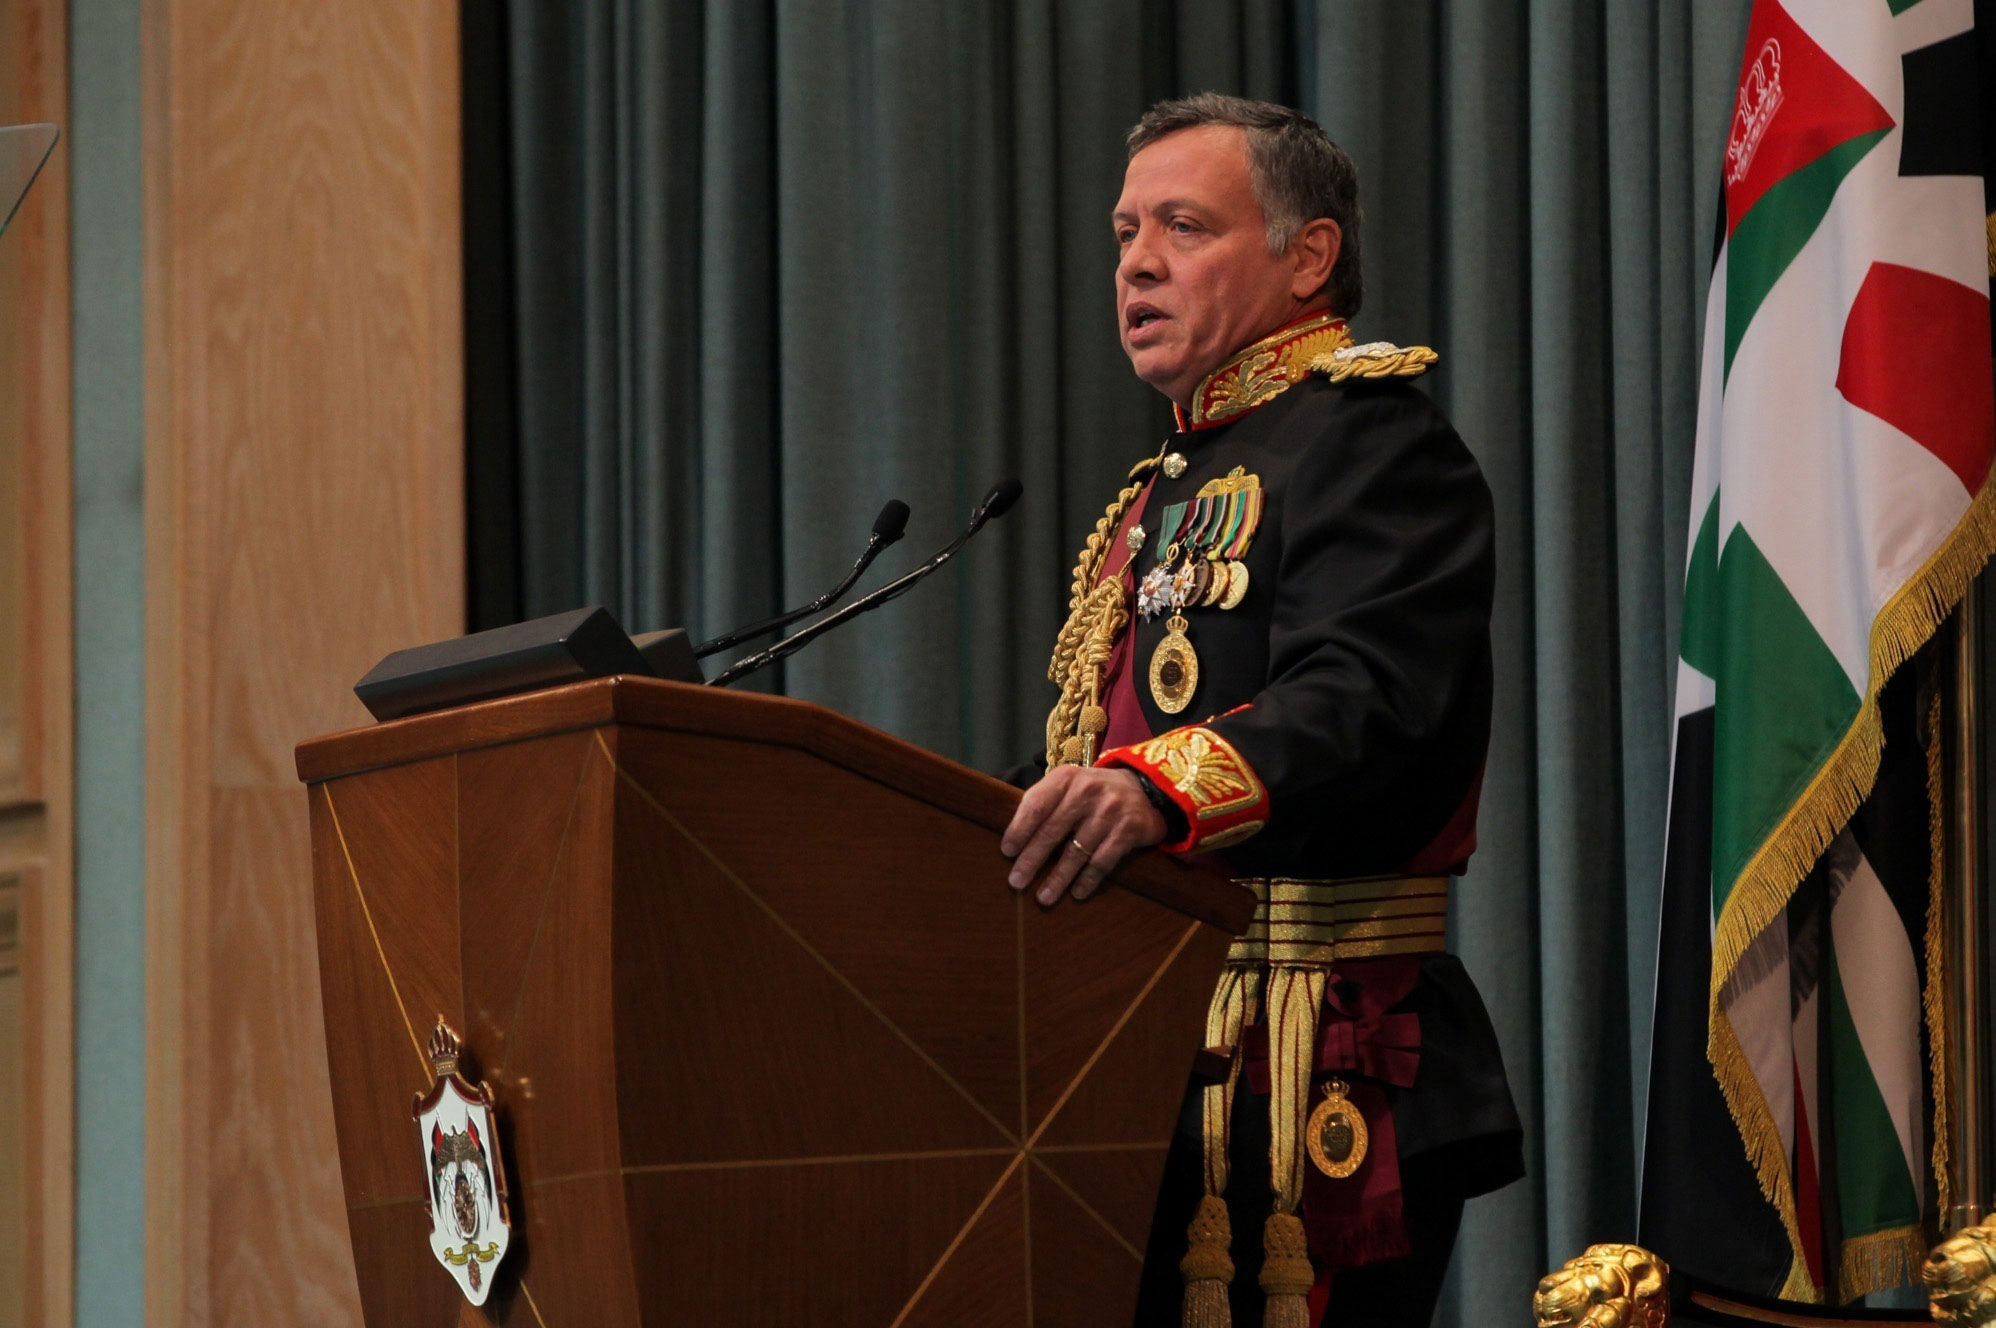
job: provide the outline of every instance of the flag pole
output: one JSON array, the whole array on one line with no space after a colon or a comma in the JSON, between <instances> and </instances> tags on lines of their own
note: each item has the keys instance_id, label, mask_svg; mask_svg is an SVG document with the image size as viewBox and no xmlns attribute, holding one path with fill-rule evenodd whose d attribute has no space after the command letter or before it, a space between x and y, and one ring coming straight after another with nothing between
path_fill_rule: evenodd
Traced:
<instances>
[{"instance_id":1,"label":"flag pole","mask_svg":"<svg viewBox=\"0 0 1996 1328\"><path fill-rule=\"evenodd\" d=\"M1983 936L1981 833L1982 829L1978 689L1981 660L1981 582L1973 580L1955 614L1951 758L1951 841L1948 854L1947 957L1949 1020L1947 1054L1952 1112L1953 1205L1942 1218L1949 1233L1980 1222L1989 1211L1985 1152Z\"/></svg>"}]
</instances>

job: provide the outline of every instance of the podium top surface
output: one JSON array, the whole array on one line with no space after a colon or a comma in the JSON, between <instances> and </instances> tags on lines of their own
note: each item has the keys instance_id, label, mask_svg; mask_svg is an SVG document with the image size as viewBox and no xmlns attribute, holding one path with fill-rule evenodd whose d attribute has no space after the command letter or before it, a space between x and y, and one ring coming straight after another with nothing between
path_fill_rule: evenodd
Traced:
<instances>
[{"instance_id":1,"label":"podium top surface","mask_svg":"<svg viewBox=\"0 0 1996 1328\"><path fill-rule=\"evenodd\" d=\"M1021 795L1011 786L821 706L802 700L620 675L391 721L307 740L295 750L300 780L313 783L470 750L576 730L618 725L723 737L802 751L996 833L1008 823ZM1128 863L1114 878L1121 886L1237 935L1252 917L1253 896L1217 874L1160 853L1146 853Z\"/></svg>"}]
</instances>

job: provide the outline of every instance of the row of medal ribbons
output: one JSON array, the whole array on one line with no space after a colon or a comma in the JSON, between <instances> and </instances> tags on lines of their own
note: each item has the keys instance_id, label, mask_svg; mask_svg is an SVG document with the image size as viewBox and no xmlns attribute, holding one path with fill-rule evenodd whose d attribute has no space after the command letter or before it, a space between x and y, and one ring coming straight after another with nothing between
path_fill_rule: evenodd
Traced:
<instances>
[{"instance_id":1,"label":"row of medal ribbons","mask_svg":"<svg viewBox=\"0 0 1996 1328\"><path fill-rule=\"evenodd\" d=\"M1243 560L1258 525L1265 497L1258 478L1237 467L1225 477L1209 481L1190 502L1173 503L1164 510L1155 541L1155 564L1138 585L1138 610L1146 622L1168 609L1174 613L1190 607L1218 607L1228 611L1238 606L1248 590L1248 573Z\"/></svg>"}]
</instances>

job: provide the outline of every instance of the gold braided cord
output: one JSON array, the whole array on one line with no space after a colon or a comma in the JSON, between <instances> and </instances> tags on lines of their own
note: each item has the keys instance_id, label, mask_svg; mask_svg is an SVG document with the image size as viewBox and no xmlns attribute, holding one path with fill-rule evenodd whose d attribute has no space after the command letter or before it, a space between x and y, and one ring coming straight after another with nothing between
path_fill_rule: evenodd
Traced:
<instances>
[{"instance_id":1,"label":"gold braided cord","mask_svg":"<svg viewBox=\"0 0 1996 1328\"><path fill-rule=\"evenodd\" d=\"M1328 965L1276 963L1269 967L1266 1010L1269 1046L1271 1150L1270 1158L1273 1210L1264 1224L1265 1255L1260 1281L1264 1294L1264 1328L1308 1328L1307 1297L1315 1278L1298 1216L1303 1191L1310 1082L1315 1059L1318 1018L1327 987Z\"/></svg>"},{"instance_id":2,"label":"gold braided cord","mask_svg":"<svg viewBox=\"0 0 1996 1328\"><path fill-rule=\"evenodd\" d=\"M1086 627L1069 661L1066 674L1061 678L1062 696L1048 720L1048 769L1061 764L1091 765L1097 753L1096 748L1107 727L1107 716L1099 695L1100 683L1118 634L1128 619L1126 594L1119 580L1100 583L1085 601L1080 615Z\"/></svg>"},{"instance_id":3,"label":"gold braided cord","mask_svg":"<svg viewBox=\"0 0 1996 1328\"><path fill-rule=\"evenodd\" d=\"M1116 532L1130 508L1143 491L1149 475L1159 465L1159 458L1146 458L1130 471L1130 481L1102 515L1079 555L1072 583L1069 616L1058 635L1047 677L1061 688L1061 697L1048 718L1046 760L1049 769L1064 763L1092 764L1095 746L1107 724L1099 693L1102 674L1121 628L1128 622L1128 597L1119 579L1097 583Z\"/></svg>"},{"instance_id":4,"label":"gold braided cord","mask_svg":"<svg viewBox=\"0 0 1996 1328\"><path fill-rule=\"evenodd\" d=\"M1310 1079L1315 1061L1318 1017L1327 985L1328 965L1276 963L1270 967L1267 983L1266 1011L1270 1074L1271 1178L1275 1212L1295 1213L1301 1204L1305 1166L1304 1130L1309 1112Z\"/></svg>"},{"instance_id":5,"label":"gold braided cord","mask_svg":"<svg viewBox=\"0 0 1996 1328\"><path fill-rule=\"evenodd\" d=\"M1438 361L1438 355L1430 348L1422 346L1398 347L1389 343L1378 342L1360 346L1348 346L1332 353L1317 356L1308 363L1310 371L1322 374L1335 384L1354 377L1369 379L1419 376Z\"/></svg>"}]
</instances>

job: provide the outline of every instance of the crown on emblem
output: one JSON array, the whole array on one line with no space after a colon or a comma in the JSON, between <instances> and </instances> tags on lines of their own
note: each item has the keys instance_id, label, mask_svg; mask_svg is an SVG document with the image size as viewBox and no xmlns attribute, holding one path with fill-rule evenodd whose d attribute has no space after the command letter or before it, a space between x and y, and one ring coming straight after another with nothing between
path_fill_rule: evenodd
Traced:
<instances>
[{"instance_id":1,"label":"crown on emblem","mask_svg":"<svg viewBox=\"0 0 1996 1328\"><path fill-rule=\"evenodd\" d=\"M457 1072L461 1048L460 1040L439 1015L429 1040L428 1054L439 1079Z\"/></svg>"}]
</instances>

